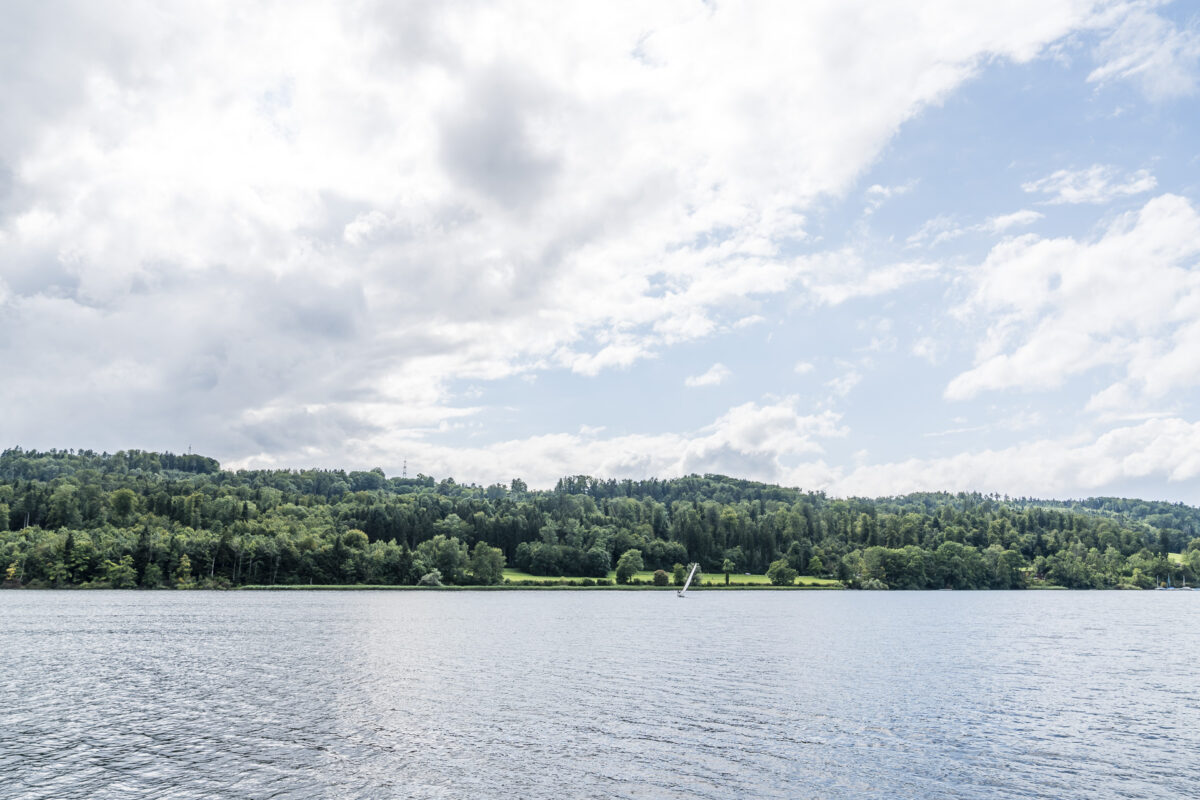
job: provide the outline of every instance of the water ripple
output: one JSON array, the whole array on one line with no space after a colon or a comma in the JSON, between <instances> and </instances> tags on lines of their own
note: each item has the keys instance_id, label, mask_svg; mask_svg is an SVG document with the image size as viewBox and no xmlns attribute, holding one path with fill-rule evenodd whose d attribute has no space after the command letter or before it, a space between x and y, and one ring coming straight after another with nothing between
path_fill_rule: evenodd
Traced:
<instances>
[{"instance_id":1,"label":"water ripple","mask_svg":"<svg viewBox=\"0 0 1200 800\"><path fill-rule=\"evenodd\" d=\"M1200 704L1194 690L1194 667L1200 652L1199 593L703 593L680 602L670 593L240 593L2 592L0 596L0 796L17 800L87 798L844 798L1113 798L1192 795L1200 782Z\"/></svg>"}]
</instances>

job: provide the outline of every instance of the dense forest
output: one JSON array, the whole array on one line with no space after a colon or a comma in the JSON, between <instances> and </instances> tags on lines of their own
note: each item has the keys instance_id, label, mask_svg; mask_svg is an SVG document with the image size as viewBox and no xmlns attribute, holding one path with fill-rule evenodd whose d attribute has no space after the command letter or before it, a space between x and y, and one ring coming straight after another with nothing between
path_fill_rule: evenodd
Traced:
<instances>
[{"instance_id":1,"label":"dense forest","mask_svg":"<svg viewBox=\"0 0 1200 800\"><path fill-rule=\"evenodd\" d=\"M799 574L836 579L853 589L1008 589L1038 586L1097 588L1200 584L1200 510L1186 505L1105 497L1071 503L968 493L923 493L877 499L845 498L714 475L665 480L601 480L585 476L562 478L553 490L532 491L520 480L487 486L457 484L453 479L387 477L383 471L281 470L228 471L206 456L147 452L25 451L15 447L0 455L0 575L6 587L221 588L244 585L423 584L479 585L503 582L505 565L536 576L572 576L594 585L628 580L636 569L676 571L677 565L698 562L706 573L765 573L777 584L791 584Z\"/></svg>"}]
</instances>

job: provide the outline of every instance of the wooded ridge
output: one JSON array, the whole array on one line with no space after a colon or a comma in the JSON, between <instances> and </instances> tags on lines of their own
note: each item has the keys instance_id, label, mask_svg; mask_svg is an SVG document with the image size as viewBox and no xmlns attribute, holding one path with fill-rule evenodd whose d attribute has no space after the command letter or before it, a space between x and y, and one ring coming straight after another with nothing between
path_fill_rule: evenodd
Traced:
<instances>
[{"instance_id":1,"label":"wooded ridge","mask_svg":"<svg viewBox=\"0 0 1200 800\"><path fill-rule=\"evenodd\" d=\"M131 450L111 454L80 450L38 452L12 448L0 454L0 571L7 587L224 588L246 585L411 584L489 585L503 583L505 565L538 576L572 576L598 583L636 581L639 570L677 571L676 566L696 561L706 573L767 574L777 585L789 585L800 575L837 579L852 589L1007 589L1043 586L1098 588L1200 585L1200 509L1182 504L1102 497L1078 501L1046 500L971 493L916 493L897 497L837 499L824 494L716 475L694 475L668 480L606 480L583 476L563 477L552 490L530 490L521 479L483 487L427 477L387 477L382 470L225 470L211 457Z\"/></svg>"}]
</instances>

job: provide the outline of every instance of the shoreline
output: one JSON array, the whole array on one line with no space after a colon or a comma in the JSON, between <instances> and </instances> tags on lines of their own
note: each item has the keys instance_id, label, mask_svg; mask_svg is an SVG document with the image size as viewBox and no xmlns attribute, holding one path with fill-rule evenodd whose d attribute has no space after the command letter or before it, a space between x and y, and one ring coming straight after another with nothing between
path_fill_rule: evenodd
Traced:
<instances>
[{"instance_id":1,"label":"shoreline","mask_svg":"<svg viewBox=\"0 0 1200 800\"><path fill-rule=\"evenodd\" d=\"M456 591L657 591L662 592L677 591L679 587L669 586L664 587L643 585L627 586L531 585L459 585L430 586L371 584L330 585L318 584L306 585L245 585L221 588L214 587L181 589L164 587L152 588L126 588L66 586L59 587L43 586L0 587L0 592L13 591L115 591L136 593L141 592L169 592L188 593L192 592L285 591L428 591L433 592ZM714 591L837 591L848 590L844 585L810 585L778 586L769 585L742 585L691 587L688 593Z\"/></svg>"},{"instance_id":2,"label":"shoreline","mask_svg":"<svg viewBox=\"0 0 1200 800\"><path fill-rule=\"evenodd\" d=\"M237 587L233 591L278 591L309 590L318 591L341 590L364 591L660 591L678 591L678 587L640 586L599 586L553 585L534 586L524 585L485 585L443 586L439 587L396 585L323 585L267 586L248 585ZM764 585L732 585L720 586L690 587L688 592L727 591L841 591L847 588L840 585L806 585L786 586Z\"/></svg>"}]
</instances>

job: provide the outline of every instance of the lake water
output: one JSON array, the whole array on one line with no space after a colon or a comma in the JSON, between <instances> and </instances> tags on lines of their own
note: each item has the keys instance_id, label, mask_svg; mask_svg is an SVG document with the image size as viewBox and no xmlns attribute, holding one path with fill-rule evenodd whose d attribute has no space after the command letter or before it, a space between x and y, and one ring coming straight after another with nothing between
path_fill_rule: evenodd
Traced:
<instances>
[{"instance_id":1,"label":"lake water","mask_svg":"<svg viewBox=\"0 0 1200 800\"><path fill-rule=\"evenodd\" d=\"M1200 787L1200 592L926 592L694 592L681 601L671 592L360 592L226 593L0 591L0 798L73 798L1070 798L1196 797Z\"/></svg>"}]
</instances>

